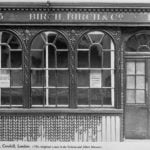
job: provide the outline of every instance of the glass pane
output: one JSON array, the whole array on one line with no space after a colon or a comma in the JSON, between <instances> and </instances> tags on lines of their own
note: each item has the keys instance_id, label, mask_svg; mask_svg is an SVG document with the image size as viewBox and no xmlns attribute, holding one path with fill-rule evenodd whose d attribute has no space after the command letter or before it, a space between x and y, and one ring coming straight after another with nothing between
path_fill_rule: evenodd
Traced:
<instances>
[{"instance_id":1,"label":"glass pane","mask_svg":"<svg viewBox=\"0 0 150 150\"><path fill-rule=\"evenodd\" d=\"M56 89L49 89L49 105L55 105L56 103Z\"/></svg>"},{"instance_id":2,"label":"glass pane","mask_svg":"<svg viewBox=\"0 0 150 150\"><path fill-rule=\"evenodd\" d=\"M90 100L92 105L101 105L102 103L102 98L103 100L102 93L102 89L96 88L92 88L94 89L90 89Z\"/></svg>"},{"instance_id":3,"label":"glass pane","mask_svg":"<svg viewBox=\"0 0 150 150\"><path fill-rule=\"evenodd\" d=\"M44 105L45 103L45 89L41 89L37 88L38 89L32 89L31 91L32 101L32 105Z\"/></svg>"},{"instance_id":4,"label":"glass pane","mask_svg":"<svg viewBox=\"0 0 150 150\"><path fill-rule=\"evenodd\" d=\"M45 79L45 72L41 70L32 70L31 73L31 85L34 86L39 86L37 87L41 86L40 87L45 85L45 81L44 83Z\"/></svg>"},{"instance_id":5,"label":"glass pane","mask_svg":"<svg viewBox=\"0 0 150 150\"><path fill-rule=\"evenodd\" d=\"M56 71L54 70L49 70L49 86L56 86Z\"/></svg>"},{"instance_id":6,"label":"glass pane","mask_svg":"<svg viewBox=\"0 0 150 150\"><path fill-rule=\"evenodd\" d=\"M111 66L111 61L110 52L103 52L103 67L106 68L110 68Z\"/></svg>"},{"instance_id":7,"label":"glass pane","mask_svg":"<svg viewBox=\"0 0 150 150\"><path fill-rule=\"evenodd\" d=\"M111 89L103 89L103 105L111 105L112 104L111 99Z\"/></svg>"},{"instance_id":8,"label":"glass pane","mask_svg":"<svg viewBox=\"0 0 150 150\"><path fill-rule=\"evenodd\" d=\"M89 37L93 43L100 43L100 42L104 36L104 33L96 31L94 32L92 32L88 33Z\"/></svg>"},{"instance_id":9,"label":"glass pane","mask_svg":"<svg viewBox=\"0 0 150 150\"><path fill-rule=\"evenodd\" d=\"M58 51L60 52L57 51L57 67L60 68L67 68L68 66L68 52L64 51L66 52L62 52Z\"/></svg>"},{"instance_id":10,"label":"glass pane","mask_svg":"<svg viewBox=\"0 0 150 150\"><path fill-rule=\"evenodd\" d=\"M137 40L135 36L132 37L127 41L126 46L126 51L135 52L137 50L138 46Z\"/></svg>"},{"instance_id":11,"label":"glass pane","mask_svg":"<svg viewBox=\"0 0 150 150\"><path fill-rule=\"evenodd\" d=\"M126 93L126 103L135 103L135 90L127 90Z\"/></svg>"},{"instance_id":12,"label":"glass pane","mask_svg":"<svg viewBox=\"0 0 150 150\"><path fill-rule=\"evenodd\" d=\"M93 45L92 47L91 45L90 54L90 58L91 68L98 68L102 67L102 50L100 46L101 45Z\"/></svg>"},{"instance_id":13,"label":"glass pane","mask_svg":"<svg viewBox=\"0 0 150 150\"><path fill-rule=\"evenodd\" d=\"M53 43L57 35L55 32L50 32L48 36L48 43Z\"/></svg>"},{"instance_id":14,"label":"glass pane","mask_svg":"<svg viewBox=\"0 0 150 150\"><path fill-rule=\"evenodd\" d=\"M23 94L22 89L11 89L11 95L12 105L22 105L23 102L22 99Z\"/></svg>"},{"instance_id":15,"label":"glass pane","mask_svg":"<svg viewBox=\"0 0 150 150\"><path fill-rule=\"evenodd\" d=\"M11 67L14 68L22 67L22 51L15 51L11 52Z\"/></svg>"},{"instance_id":16,"label":"glass pane","mask_svg":"<svg viewBox=\"0 0 150 150\"><path fill-rule=\"evenodd\" d=\"M88 36L86 35L82 37L78 46L78 49L89 49L90 45L91 44Z\"/></svg>"},{"instance_id":17,"label":"glass pane","mask_svg":"<svg viewBox=\"0 0 150 150\"><path fill-rule=\"evenodd\" d=\"M22 86L23 84L22 71L20 70L11 70L11 86Z\"/></svg>"},{"instance_id":18,"label":"glass pane","mask_svg":"<svg viewBox=\"0 0 150 150\"><path fill-rule=\"evenodd\" d=\"M44 62L43 57L43 52L42 51L38 52L40 51L32 51L31 54L31 67L34 68L42 68L43 66L43 60Z\"/></svg>"},{"instance_id":19,"label":"glass pane","mask_svg":"<svg viewBox=\"0 0 150 150\"><path fill-rule=\"evenodd\" d=\"M136 103L145 103L145 91L143 90L136 90Z\"/></svg>"},{"instance_id":20,"label":"glass pane","mask_svg":"<svg viewBox=\"0 0 150 150\"><path fill-rule=\"evenodd\" d=\"M78 84L77 82L78 87L85 87L83 86L88 87L89 87L89 71L87 70L78 70Z\"/></svg>"},{"instance_id":21,"label":"glass pane","mask_svg":"<svg viewBox=\"0 0 150 150\"><path fill-rule=\"evenodd\" d=\"M67 43L63 36L59 35L58 34L55 44L57 49L67 49L68 48Z\"/></svg>"},{"instance_id":22,"label":"glass pane","mask_svg":"<svg viewBox=\"0 0 150 150\"><path fill-rule=\"evenodd\" d=\"M57 71L57 86L60 87L68 87L69 85L69 78L68 71Z\"/></svg>"},{"instance_id":23,"label":"glass pane","mask_svg":"<svg viewBox=\"0 0 150 150\"><path fill-rule=\"evenodd\" d=\"M145 76L136 76L136 89L145 89Z\"/></svg>"},{"instance_id":24,"label":"glass pane","mask_svg":"<svg viewBox=\"0 0 150 150\"><path fill-rule=\"evenodd\" d=\"M143 62L136 62L136 74L143 74L144 76L145 72L145 63Z\"/></svg>"},{"instance_id":25,"label":"glass pane","mask_svg":"<svg viewBox=\"0 0 150 150\"><path fill-rule=\"evenodd\" d=\"M10 70L0 70L0 87L10 87Z\"/></svg>"},{"instance_id":26,"label":"glass pane","mask_svg":"<svg viewBox=\"0 0 150 150\"><path fill-rule=\"evenodd\" d=\"M142 46L138 47L137 51L138 49L138 52L147 52L148 51L149 53L149 47L146 45L140 45Z\"/></svg>"},{"instance_id":27,"label":"glass pane","mask_svg":"<svg viewBox=\"0 0 150 150\"><path fill-rule=\"evenodd\" d=\"M108 50L114 50L114 44L109 35L105 34L105 36L104 36L102 41L101 44L103 48L104 49L108 49L106 50L110 49Z\"/></svg>"},{"instance_id":28,"label":"glass pane","mask_svg":"<svg viewBox=\"0 0 150 150\"><path fill-rule=\"evenodd\" d=\"M135 89L135 76L127 76L127 88L130 89Z\"/></svg>"},{"instance_id":29,"label":"glass pane","mask_svg":"<svg viewBox=\"0 0 150 150\"><path fill-rule=\"evenodd\" d=\"M148 34L141 33L137 33L135 36L136 39L139 45L147 45L147 41L148 43L150 39L150 35Z\"/></svg>"},{"instance_id":30,"label":"glass pane","mask_svg":"<svg viewBox=\"0 0 150 150\"><path fill-rule=\"evenodd\" d=\"M105 87L111 87L111 71L109 70L104 70L106 71L102 71L102 86Z\"/></svg>"},{"instance_id":31,"label":"glass pane","mask_svg":"<svg viewBox=\"0 0 150 150\"><path fill-rule=\"evenodd\" d=\"M12 35L12 38L10 38L9 43L8 43L12 50L13 49L20 49L21 48L20 45L19 41L16 37Z\"/></svg>"},{"instance_id":32,"label":"glass pane","mask_svg":"<svg viewBox=\"0 0 150 150\"><path fill-rule=\"evenodd\" d=\"M10 105L10 89L8 89L2 88L1 91L1 104L4 105Z\"/></svg>"},{"instance_id":33,"label":"glass pane","mask_svg":"<svg viewBox=\"0 0 150 150\"><path fill-rule=\"evenodd\" d=\"M133 36L128 40L126 46L127 44L127 49L125 50L132 52L138 52L149 51L148 44L148 43L150 39L150 35L141 33L137 33L139 34L136 34Z\"/></svg>"},{"instance_id":34,"label":"glass pane","mask_svg":"<svg viewBox=\"0 0 150 150\"><path fill-rule=\"evenodd\" d=\"M69 96L69 92L68 89L57 89L57 96L58 100L57 98L57 104L60 105L68 105Z\"/></svg>"},{"instance_id":35,"label":"glass pane","mask_svg":"<svg viewBox=\"0 0 150 150\"><path fill-rule=\"evenodd\" d=\"M88 68L89 67L88 56L88 51L78 51L78 67L83 68Z\"/></svg>"},{"instance_id":36,"label":"glass pane","mask_svg":"<svg viewBox=\"0 0 150 150\"><path fill-rule=\"evenodd\" d=\"M45 47L45 43L46 39L45 34L38 34L40 35L36 36L37 37L33 40L31 48L34 49L43 49Z\"/></svg>"},{"instance_id":37,"label":"glass pane","mask_svg":"<svg viewBox=\"0 0 150 150\"><path fill-rule=\"evenodd\" d=\"M127 74L135 74L135 62L127 62Z\"/></svg>"},{"instance_id":38,"label":"glass pane","mask_svg":"<svg viewBox=\"0 0 150 150\"><path fill-rule=\"evenodd\" d=\"M53 46L49 45L49 50L48 48L49 52L48 50L49 56L48 60L49 58L48 62L49 61L48 65L49 63L49 68L55 68L55 64L56 66L55 61L55 57L56 59L55 52L55 48Z\"/></svg>"},{"instance_id":39,"label":"glass pane","mask_svg":"<svg viewBox=\"0 0 150 150\"><path fill-rule=\"evenodd\" d=\"M2 38L1 43L7 43L8 44L10 40L13 36L11 33L5 32L1 32L2 34Z\"/></svg>"},{"instance_id":40,"label":"glass pane","mask_svg":"<svg viewBox=\"0 0 150 150\"><path fill-rule=\"evenodd\" d=\"M78 105L88 105L89 104L88 99L88 89L78 89Z\"/></svg>"},{"instance_id":41,"label":"glass pane","mask_svg":"<svg viewBox=\"0 0 150 150\"><path fill-rule=\"evenodd\" d=\"M1 67L4 68L9 68L9 64L10 66L9 61L9 48L8 47L3 45L2 47L1 45Z\"/></svg>"}]
</instances>

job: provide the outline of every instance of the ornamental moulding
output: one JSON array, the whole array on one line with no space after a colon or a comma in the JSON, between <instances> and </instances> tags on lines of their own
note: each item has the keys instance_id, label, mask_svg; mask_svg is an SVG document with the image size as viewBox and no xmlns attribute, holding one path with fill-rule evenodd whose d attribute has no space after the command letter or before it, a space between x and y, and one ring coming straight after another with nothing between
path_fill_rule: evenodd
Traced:
<instances>
[{"instance_id":1,"label":"ornamental moulding","mask_svg":"<svg viewBox=\"0 0 150 150\"><path fill-rule=\"evenodd\" d=\"M4 8L0 8L0 11L33 11L38 12L36 11L40 12L38 11L46 12L44 11L51 12L69 12L67 11L72 12L126 12L124 13L132 12L139 13L144 12L142 13L146 12L150 12L150 8L47 8L49 7L45 8L19 8L15 7L17 8L11 8L8 7Z\"/></svg>"}]
</instances>

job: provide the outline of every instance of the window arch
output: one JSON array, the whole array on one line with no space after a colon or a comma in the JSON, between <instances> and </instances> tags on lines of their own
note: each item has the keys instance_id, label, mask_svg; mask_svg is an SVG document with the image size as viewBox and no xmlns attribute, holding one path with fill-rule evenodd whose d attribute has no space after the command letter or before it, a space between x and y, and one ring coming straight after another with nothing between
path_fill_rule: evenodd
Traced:
<instances>
[{"instance_id":1,"label":"window arch","mask_svg":"<svg viewBox=\"0 0 150 150\"><path fill-rule=\"evenodd\" d=\"M101 31L92 31L83 35L80 40L78 44L77 51L77 86L78 96L77 100L78 106L90 106L88 107L97 106L114 106L114 54L115 46L113 41L111 37L106 33Z\"/></svg>"},{"instance_id":2,"label":"window arch","mask_svg":"<svg viewBox=\"0 0 150 150\"><path fill-rule=\"evenodd\" d=\"M35 37L32 43L31 48L31 90L32 106L39 105L43 106L60 107L68 107L69 105L69 71L68 60L69 54L68 47L68 43L64 36L61 34L55 31L47 31L41 33Z\"/></svg>"},{"instance_id":3,"label":"window arch","mask_svg":"<svg viewBox=\"0 0 150 150\"><path fill-rule=\"evenodd\" d=\"M0 93L1 97L0 104L2 106L23 106L23 83L22 56L22 46L20 41L14 33L7 31L0 31Z\"/></svg>"},{"instance_id":4,"label":"window arch","mask_svg":"<svg viewBox=\"0 0 150 150\"><path fill-rule=\"evenodd\" d=\"M132 36L127 40L126 45L126 51L129 52L150 52L150 34L142 32L138 33L137 33Z\"/></svg>"}]
</instances>

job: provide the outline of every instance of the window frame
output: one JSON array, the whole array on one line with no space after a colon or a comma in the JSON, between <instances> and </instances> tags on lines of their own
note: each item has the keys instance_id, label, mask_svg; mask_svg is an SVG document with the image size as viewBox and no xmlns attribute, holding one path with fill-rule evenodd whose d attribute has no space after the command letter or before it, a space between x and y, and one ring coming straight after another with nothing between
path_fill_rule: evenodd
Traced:
<instances>
[{"instance_id":1,"label":"window frame","mask_svg":"<svg viewBox=\"0 0 150 150\"><path fill-rule=\"evenodd\" d=\"M79 38L76 44L76 49L75 47L76 53L76 67L75 69L77 73L78 68L79 70L80 68L78 66L78 50L79 52L78 47L79 43L83 36L91 32L101 32L105 34L103 35L107 35L112 41L114 45L114 50L112 50L110 48L110 56L112 52L113 51L113 60L111 60L110 65L112 66L111 62L113 61L114 62L113 65L114 68L112 69L114 70L113 77L114 78L113 83L114 92L113 95L113 101L111 100L112 104L113 105L103 105L97 106L99 105L94 105L92 106L91 104L91 107L90 106L88 107L82 106L82 105L78 107L77 106L77 98L76 101L76 107L79 108L101 108L101 109L103 108L107 109L108 108L115 108L117 107L116 104L118 100L118 96L116 90L118 90L118 88L116 84L116 71L120 68L116 67L117 63L116 65L117 60L115 59L117 59L116 55L118 51L116 42L114 38L109 32L109 29L108 31L106 30L100 29L102 30L96 29L92 30L94 29L90 30L89 30L83 33ZM76 85L76 90L77 88L77 83ZM111 98L112 100L112 95L111 93ZM76 74L76 78L77 78L77 74ZM111 66L110 69L112 70ZM112 77L112 72L111 75ZM90 49L88 50L90 51ZM90 53L92 52L88 52ZM91 69L92 71L92 68ZM101 69L102 71L102 68Z\"/></svg>"},{"instance_id":2,"label":"window frame","mask_svg":"<svg viewBox=\"0 0 150 150\"><path fill-rule=\"evenodd\" d=\"M143 34L150 35L150 31L148 30L143 30L136 32L129 35L126 39L124 43L125 43L124 46L125 51L124 52L124 66L125 70L124 75L124 86L125 100L125 104L128 105L144 105L144 106L148 104L149 103L148 92L149 88L148 90L148 86L146 83L146 80L148 80L148 72L147 67L149 59L150 59L150 50L149 52L147 51L146 51L142 52L144 51L138 52L140 51L134 52L126 51L126 47L128 40L137 34ZM145 83L144 81L145 87L145 95L144 93L145 98L143 103L136 103L136 99L135 98L135 103L127 103L127 75L128 77L127 72L127 63L132 61L132 62L134 61L136 66L136 62L144 62L145 64ZM136 78L136 73L135 76ZM133 89L136 90L138 89Z\"/></svg>"},{"instance_id":3,"label":"window frame","mask_svg":"<svg viewBox=\"0 0 150 150\"><path fill-rule=\"evenodd\" d=\"M10 85L11 86L7 87L4 87L5 89L9 89L9 93L11 93L11 90L16 89L20 89L22 94L21 97L22 95L22 99L21 103L23 104L12 104L12 95L9 95L10 102L9 103L11 104L2 105L2 99L0 99L0 108L7 108L5 107L12 108L23 108L25 104L25 100L24 87L25 87L24 84L24 47L23 42L19 36L18 37L17 33L11 30L0 30L1 33L7 33L11 35L11 36L16 38L18 43L20 47L19 49L17 48L12 49L9 45L9 44L4 43L0 42L0 46L6 46L9 50L8 49L9 53L8 52L9 56L9 67L3 67L5 68L1 67L0 69L2 70L6 70L9 71ZM10 65L11 61L10 56L11 58L11 52L14 52L17 51L21 52L21 67L13 67ZM21 69L22 75L21 74L22 81L22 85L20 86L17 85L13 86L10 84L12 84L11 73L13 71L20 71ZM0 53L0 58L2 55L2 50ZM1 62L1 57L0 60ZM1 47L0 49L1 51ZM1 90L0 88L0 92ZM1 89L2 87L3 88L2 86Z\"/></svg>"},{"instance_id":4,"label":"window frame","mask_svg":"<svg viewBox=\"0 0 150 150\"><path fill-rule=\"evenodd\" d=\"M66 70L68 71L69 79L68 83L68 87L63 88L66 89L68 89L68 105L60 105L56 104L55 106L53 105L47 105L49 104L45 105L44 104L42 105L32 105L32 102L29 103L31 104L30 107L33 108L39 108L37 107L42 108L40 107L45 108L71 108L69 107L70 95L70 86L69 88L70 84L70 62L69 64L70 56L70 50L69 52L70 46L68 40L64 34L64 33L61 32L57 30L53 30L49 29L51 30L43 30L36 34L32 39L30 43L30 56L31 56L32 46L34 39L37 39L35 38L39 36L43 33L44 33L48 34L46 36L46 40L47 40L45 44L44 43L44 47L47 49L43 50L43 52L45 51L46 54L48 54L48 46L50 45L54 46L52 44L48 42L48 37L49 33L56 33L58 37L59 36L62 36L66 43L67 47L67 49L66 49L68 53L68 64L67 68L63 68L59 67L56 66L57 64L57 60L55 60L55 66L56 67L52 68L48 67L49 64L48 63L49 60L48 55L44 57L46 58L45 67L39 69L45 70L46 72L52 70L56 71L56 72L64 70L66 71ZM49 90L50 88L49 84L47 87L48 82L44 87L46 87L42 89L44 90L45 88L45 90ZM57 51L56 44L55 46L55 58L57 58L57 52L58 52L60 51ZM47 72L46 74L46 78L43 79L46 81L48 77ZM46 96L42 97L45 98L47 96L48 96L47 93L50 93L46 91ZM32 68L30 63L30 68L30 72ZM56 88L61 88L59 87L55 87L56 91L58 89ZM35 87L30 86L31 89ZM58 97L57 95L56 102L57 102ZM46 100L47 104L48 102L47 97ZM28 59L30 59L31 62L31 57ZM33 69L37 69L39 68L35 68ZM55 39L57 38L56 36ZM40 88L42 88L41 86ZM63 50L64 52L64 49ZM30 75L31 77L31 74Z\"/></svg>"},{"instance_id":5,"label":"window frame","mask_svg":"<svg viewBox=\"0 0 150 150\"><path fill-rule=\"evenodd\" d=\"M13 31L13 33L19 40L21 44L22 48L22 56L23 82L23 108L35 108L31 106L31 90L28 88L31 88L31 82L29 81L25 82L25 77L27 74L29 78L31 75L29 72L31 68L30 63L31 60L30 59L31 45L33 41L36 37L39 34L43 32L53 32L53 31L59 34L60 34L66 39L68 47L68 53L69 51L68 58L69 56L68 60L69 78L69 104L67 108L76 108L80 109L80 107L77 107L77 101L76 97L71 100L71 98L73 95L77 95L77 83L76 79L77 75L76 73L77 65L76 66L77 60L77 50L76 45L77 47L78 43L83 35L89 32L96 31L102 32L110 37L114 44L114 84L114 96L113 104L112 106L110 105L103 107L98 107L99 108L117 108L118 102L118 92L115 91L118 90L118 86L116 84L116 70L118 70L117 66L116 68L116 63L117 59L116 55L118 52L115 39L113 37L109 32L109 29L108 31L102 30L89 30L83 33L76 41L75 48L72 49L72 45L70 41L65 34L65 31L64 33L58 30L54 30L48 29L50 30L43 30L37 33L30 39L29 44L22 40L22 38L15 33ZM72 53L75 53L73 54L75 57L75 62L74 62L71 61ZM28 57L28 63L25 67L25 57ZM87 108L97 108L97 107L97 105L93 105L93 107L84 107ZM71 64L75 63L75 68L71 68ZM40 105L36 106L34 107L36 108L42 108L38 106ZM72 75L73 72L73 77L71 77ZM31 80L31 79L32 78L28 79ZM74 82L71 81L73 80ZM48 107L43 107L46 108ZM4 31L3 29L2 31ZM9 30L8 32L10 32ZM2 107L1 105L0 107ZM50 108L52 108L51 106ZM59 108L61 108L60 106ZM111 51L110 52L111 54Z\"/></svg>"}]
</instances>

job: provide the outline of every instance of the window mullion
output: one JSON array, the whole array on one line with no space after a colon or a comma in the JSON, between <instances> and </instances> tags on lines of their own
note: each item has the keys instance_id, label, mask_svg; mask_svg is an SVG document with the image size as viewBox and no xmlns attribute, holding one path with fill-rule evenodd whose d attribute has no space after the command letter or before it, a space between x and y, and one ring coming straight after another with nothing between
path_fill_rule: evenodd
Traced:
<instances>
[{"instance_id":1,"label":"window mullion","mask_svg":"<svg viewBox=\"0 0 150 150\"><path fill-rule=\"evenodd\" d=\"M1 44L0 47L0 69L1 69L2 65L1 67L1 54L2 56L1 49L2 51L1 46ZM0 42L2 42L2 32L0 32ZM1 105L1 87L0 89L0 107ZM0 71L1 71L1 70L0 70Z\"/></svg>"},{"instance_id":2,"label":"window mullion","mask_svg":"<svg viewBox=\"0 0 150 150\"><path fill-rule=\"evenodd\" d=\"M114 51L111 50L111 96L112 106L116 105L114 103L114 84L115 86L114 79L114 59L115 55L114 57Z\"/></svg>"},{"instance_id":3,"label":"window mullion","mask_svg":"<svg viewBox=\"0 0 150 150\"><path fill-rule=\"evenodd\" d=\"M48 52L48 44L46 44L46 105L48 105L49 89L48 88L49 84L48 86L49 83L48 72L48 55L49 57Z\"/></svg>"},{"instance_id":4,"label":"window mullion","mask_svg":"<svg viewBox=\"0 0 150 150\"><path fill-rule=\"evenodd\" d=\"M58 107L58 73L57 60L57 49L55 49L55 55L54 53L55 61L55 66L54 64L55 69L55 73L56 85L55 90L56 88L56 107Z\"/></svg>"}]
</instances>

